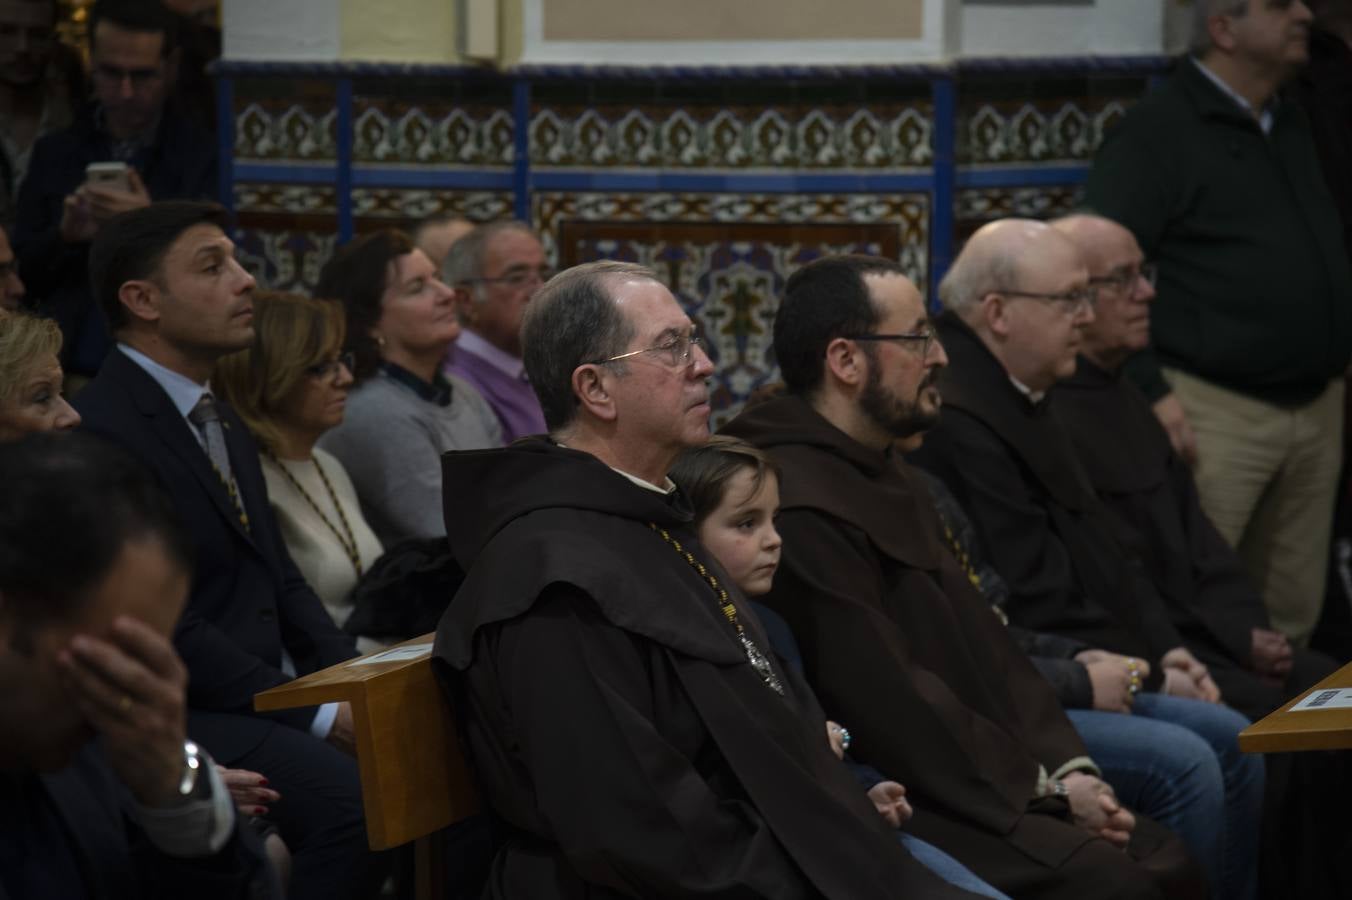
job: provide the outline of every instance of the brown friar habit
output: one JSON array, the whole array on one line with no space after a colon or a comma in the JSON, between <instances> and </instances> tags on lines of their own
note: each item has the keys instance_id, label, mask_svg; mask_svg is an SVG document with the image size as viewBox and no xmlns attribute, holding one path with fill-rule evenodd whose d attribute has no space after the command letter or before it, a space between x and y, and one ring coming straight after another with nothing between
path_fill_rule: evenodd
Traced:
<instances>
[{"instance_id":1,"label":"brown friar habit","mask_svg":"<svg viewBox=\"0 0 1352 900\"><path fill-rule=\"evenodd\" d=\"M1256 720L1336 669L1336 663L1322 654L1297 648L1291 678L1282 686L1254 674L1251 661L1252 629L1271 627L1263 601L1237 555L1203 512L1191 470L1174 450L1143 394L1123 376L1108 373L1082 356L1075 376L1054 388L1051 401L1056 417L1065 425L1097 495L1122 525L1121 537L1160 591L1187 646L1209 667L1228 704Z\"/></svg>"},{"instance_id":2,"label":"brown friar habit","mask_svg":"<svg viewBox=\"0 0 1352 900\"><path fill-rule=\"evenodd\" d=\"M1251 629L1270 627L1264 604L1237 555L1203 512L1191 470L1175 452L1144 396L1126 378L1107 372L1081 357L1076 374L1051 392L1055 413L1072 437L1080 458L1101 500L1115 513L1123 529L1122 536L1166 600L1187 646L1208 666L1227 703L1255 720L1337 669L1335 661L1317 652L1295 647L1292 671L1282 686L1259 676L1251 669ZM1262 870L1265 896L1348 897L1352 878L1330 862L1344 857L1349 832L1343 804L1351 786L1348 753L1269 754L1266 758L1267 800L1264 818Z\"/></svg>"},{"instance_id":3,"label":"brown friar habit","mask_svg":"<svg viewBox=\"0 0 1352 900\"><path fill-rule=\"evenodd\" d=\"M950 361L938 383L945 404L941 419L911 459L943 479L973 521L991 564L1007 582L1012 594L1006 609L1011 621L1026 628L1070 636L1093 646L1152 661L1146 689L1157 690L1163 679L1159 658L1184 642L1157 590L1127 554L1118 537L1119 527L1111 512L1099 502L1069 438L1044 401L1034 404L1015 386L1002 366L967 325L950 312L938 318L938 331Z\"/></svg>"},{"instance_id":4,"label":"brown friar habit","mask_svg":"<svg viewBox=\"0 0 1352 900\"><path fill-rule=\"evenodd\" d=\"M823 714L794 672L774 667L786 694L774 692L751 665L707 580L648 523L664 528L730 591L746 634L768 655L771 649L752 610L709 556L687 534L689 504L638 486L589 455L534 438L501 450L447 454L443 466L449 540L467 575L437 631L434 659L461 716L470 760L484 795L508 831L483 896L505 900L565 898L851 898L971 898L913 860L826 742Z\"/></svg>"},{"instance_id":5,"label":"brown friar habit","mask_svg":"<svg viewBox=\"0 0 1352 900\"><path fill-rule=\"evenodd\" d=\"M1159 896L1147 868L1166 873L1163 882L1187 868L1176 840L1142 817L1131 851L1145 866L1067 821L1063 802L1038 797L1040 773L1056 774L1087 761L1083 745L1046 682L1016 646L942 541L942 526L924 485L895 457L866 448L835 428L799 397L788 396L756 405L723 429L768 451L782 471L779 528L785 542L781 568L766 602L789 621L801 645L806 671L825 707L853 731L852 753L906 784L916 813L908 829L952 854L989 883L1018 898L1126 897Z\"/></svg>"}]
</instances>

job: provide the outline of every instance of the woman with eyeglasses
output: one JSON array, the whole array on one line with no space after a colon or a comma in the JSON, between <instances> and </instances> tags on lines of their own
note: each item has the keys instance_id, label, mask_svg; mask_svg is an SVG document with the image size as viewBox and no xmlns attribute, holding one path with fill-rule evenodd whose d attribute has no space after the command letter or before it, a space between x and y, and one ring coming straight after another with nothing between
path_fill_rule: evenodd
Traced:
<instances>
[{"instance_id":1,"label":"woman with eyeglasses","mask_svg":"<svg viewBox=\"0 0 1352 900\"><path fill-rule=\"evenodd\" d=\"M334 456L315 446L321 435L343 422L349 390L353 384L351 355L342 352L346 326L342 307L335 301L314 299L298 294L257 291L253 300L255 340L252 346L220 360L211 381L214 390L238 413L258 441L269 500L293 560L337 624L342 626L352 611L352 588L382 553L382 544L367 523L347 471Z\"/></svg>"},{"instance_id":2,"label":"woman with eyeglasses","mask_svg":"<svg viewBox=\"0 0 1352 900\"><path fill-rule=\"evenodd\" d=\"M404 232L390 229L364 235L338 250L322 271L316 293L341 300L347 317L347 346L354 352L356 385L345 421L322 438L321 445L346 465L373 528L388 548L407 538L437 538L445 536L440 456L447 451L495 448L503 444L500 423L486 400L466 381L441 373L442 363L461 329L454 292L441 281L434 265Z\"/></svg>"}]
</instances>

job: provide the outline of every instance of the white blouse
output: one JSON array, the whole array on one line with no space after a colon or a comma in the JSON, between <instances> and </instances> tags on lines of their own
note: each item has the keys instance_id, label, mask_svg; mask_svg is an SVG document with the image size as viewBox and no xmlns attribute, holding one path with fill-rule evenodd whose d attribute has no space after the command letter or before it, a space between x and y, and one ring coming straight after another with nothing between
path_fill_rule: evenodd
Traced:
<instances>
[{"instance_id":1,"label":"white blouse","mask_svg":"<svg viewBox=\"0 0 1352 900\"><path fill-rule=\"evenodd\" d=\"M312 459L306 461L273 459L266 455L261 456L268 494L286 545L298 568L340 628L351 614L353 607L351 594L359 575L344 545L347 535L343 522L343 515L354 539L362 572L368 571L383 552L381 543L364 518L352 483L342 464L329 453L315 447ZM326 486L317 466L322 468L332 491ZM335 507L335 497L342 513Z\"/></svg>"}]
</instances>

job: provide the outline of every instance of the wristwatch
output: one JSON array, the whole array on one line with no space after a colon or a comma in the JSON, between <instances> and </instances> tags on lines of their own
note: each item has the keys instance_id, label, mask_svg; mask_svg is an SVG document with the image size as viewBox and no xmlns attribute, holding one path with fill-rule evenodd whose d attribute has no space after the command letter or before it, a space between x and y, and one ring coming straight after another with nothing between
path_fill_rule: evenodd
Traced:
<instances>
[{"instance_id":1,"label":"wristwatch","mask_svg":"<svg viewBox=\"0 0 1352 900\"><path fill-rule=\"evenodd\" d=\"M1069 790L1064 781L1058 779L1049 781L1047 796L1059 798L1069 803Z\"/></svg>"},{"instance_id":2,"label":"wristwatch","mask_svg":"<svg viewBox=\"0 0 1352 900\"><path fill-rule=\"evenodd\" d=\"M183 766L180 773L176 799L178 803L209 799L212 794L212 782L205 770L210 763L209 759L192 740L185 740L183 748L184 752Z\"/></svg>"}]
</instances>

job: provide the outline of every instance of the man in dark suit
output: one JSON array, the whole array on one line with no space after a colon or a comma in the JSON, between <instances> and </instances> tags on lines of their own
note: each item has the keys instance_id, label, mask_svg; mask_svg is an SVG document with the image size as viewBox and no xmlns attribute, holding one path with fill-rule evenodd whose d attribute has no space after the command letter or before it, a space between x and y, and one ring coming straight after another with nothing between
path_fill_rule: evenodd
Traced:
<instances>
[{"instance_id":1,"label":"man in dark suit","mask_svg":"<svg viewBox=\"0 0 1352 900\"><path fill-rule=\"evenodd\" d=\"M367 897L365 879L374 875L365 846L358 775L351 755L351 712L345 703L259 715L251 710L255 693L356 655L352 640L337 629L290 559L268 502L255 444L235 414L212 398L208 381L216 359L253 341L251 302L254 279L234 260L232 243L222 229L224 210L212 204L173 200L125 213L100 232L90 254L92 286L118 344L78 400L86 429L114 439L152 467L173 498L196 549L197 567L188 604L175 629L175 644L189 669L188 731L226 765L261 772L282 796L271 811L293 856L292 897Z\"/></svg>"},{"instance_id":2,"label":"man in dark suit","mask_svg":"<svg viewBox=\"0 0 1352 900\"><path fill-rule=\"evenodd\" d=\"M270 874L248 829L239 829L232 800L209 757L185 738L185 672L168 639L188 589L191 550L170 503L148 472L130 456L92 436L46 434L0 446L0 466L7 483L0 495L0 682L6 686L0 705L0 887L0 900L194 898L229 900L274 896Z\"/></svg>"}]
</instances>

